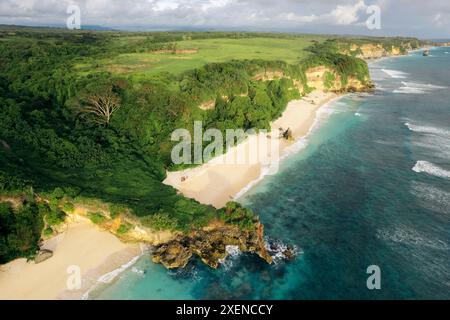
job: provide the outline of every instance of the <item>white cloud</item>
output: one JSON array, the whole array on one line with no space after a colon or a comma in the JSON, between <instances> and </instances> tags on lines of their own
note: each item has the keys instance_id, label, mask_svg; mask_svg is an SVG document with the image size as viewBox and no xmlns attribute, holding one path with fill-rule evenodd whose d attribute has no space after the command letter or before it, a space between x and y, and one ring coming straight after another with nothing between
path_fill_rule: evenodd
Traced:
<instances>
[{"instance_id":1,"label":"white cloud","mask_svg":"<svg viewBox=\"0 0 450 320\"><path fill-rule=\"evenodd\" d=\"M359 13L364 12L367 7L364 1L360 1L353 5L339 5L328 15L333 19L335 19L336 24L343 25L349 25L358 22L359 18Z\"/></svg>"},{"instance_id":2,"label":"white cloud","mask_svg":"<svg viewBox=\"0 0 450 320\"><path fill-rule=\"evenodd\" d=\"M336 25L350 25L358 23L360 20L360 14L365 12L367 6L364 1L359 1L352 5L338 5L332 10L330 12L319 15L312 14L310 15L299 15L292 12L285 14L285 18L290 21L294 21L300 23L310 23L314 22L323 24Z\"/></svg>"},{"instance_id":3,"label":"white cloud","mask_svg":"<svg viewBox=\"0 0 450 320\"><path fill-rule=\"evenodd\" d=\"M165 28L197 26L202 28L260 30L286 30L325 33L359 33L378 35L364 27L364 21L369 17L365 11L367 6L375 4L381 6L383 26L377 34L391 34L398 35L411 34L417 30L422 34L438 33L441 37L450 36L450 2L439 0L282 0L0 0L0 24L64 25L67 18L66 8L70 4L77 4L81 7L82 24L116 27L137 26L147 28Z\"/></svg>"}]
</instances>

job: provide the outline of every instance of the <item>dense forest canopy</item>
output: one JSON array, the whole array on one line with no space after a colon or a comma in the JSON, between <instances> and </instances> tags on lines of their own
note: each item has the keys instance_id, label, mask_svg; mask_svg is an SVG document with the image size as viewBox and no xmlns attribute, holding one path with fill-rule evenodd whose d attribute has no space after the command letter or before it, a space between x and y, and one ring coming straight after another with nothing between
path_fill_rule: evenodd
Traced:
<instances>
[{"instance_id":1,"label":"dense forest canopy","mask_svg":"<svg viewBox=\"0 0 450 320\"><path fill-rule=\"evenodd\" d=\"M238 209L238 216L232 219L223 216L223 212L179 195L173 188L162 184L167 170L179 169L171 163L170 154L174 142L170 141L171 132L178 128L192 129L194 121L200 120L208 127L221 130L237 128L268 128L271 121L280 116L289 100L299 97L303 92L292 90L295 80L307 87L305 72L310 67L326 65L339 74L343 83L351 76L366 82L369 72L365 61L339 53L338 48L345 40L333 37L318 37L321 41L312 41L312 36L284 34L166 32L144 33L76 31L36 28L0 27L0 194L8 195L27 194L28 199L23 207L16 209L4 204L0 205L0 262L19 256L29 256L35 250L40 233L63 214L57 204L42 207L32 198L37 195L58 201L65 197L90 197L130 208L134 214L156 228L161 226L184 231L207 224L212 219L219 218L248 227L252 216L245 210ZM176 74L164 71L138 78L128 73L112 72L96 66L97 62L123 54L141 52L176 52L179 40L269 38L296 41L308 41L308 50L297 54L301 58L295 64L281 60L241 59L212 63ZM256 81L255 76L269 71L281 71L286 77L269 81ZM199 105L212 99L217 107L211 110L202 110ZM405 39L377 39L380 43L401 44ZM10 217L15 209L18 214Z\"/></svg>"}]
</instances>

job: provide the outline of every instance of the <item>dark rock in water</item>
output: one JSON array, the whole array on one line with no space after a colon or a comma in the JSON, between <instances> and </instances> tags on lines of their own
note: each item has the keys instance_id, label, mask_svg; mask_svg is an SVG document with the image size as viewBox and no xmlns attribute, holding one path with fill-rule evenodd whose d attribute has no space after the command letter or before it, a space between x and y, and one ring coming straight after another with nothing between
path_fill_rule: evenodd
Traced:
<instances>
[{"instance_id":1,"label":"dark rock in water","mask_svg":"<svg viewBox=\"0 0 450 320\"><path fill-rule=\"evenodd\" d=\"M41 250L40 250L35 258L35 263L38 264L46 260L47 260L53 256L53 252L51 250L43 249Z\"/></svg>"},{"instance_id":2,"label":"dark rock in water","mask_svg":"<svg viewBox=\"0 0 450 320\"><path fill-rule=\"evenodd\" d=\"M427 49L426 48L423 52L423 56L429 56L430 55L430 51Z\"/></svg>"},{"instance_id":3,"label":"dark rock in water","mask_svg":"<svg viewBox=\"0 0 450 320\"><path fill-rule=\"evenodd\" d=\"M288 245L286 249L287 250L284 250L283 254L286 260L290 260L289 261L294 259L295 255L294 248L290 245Z\"/></svg>"}]
</instances>

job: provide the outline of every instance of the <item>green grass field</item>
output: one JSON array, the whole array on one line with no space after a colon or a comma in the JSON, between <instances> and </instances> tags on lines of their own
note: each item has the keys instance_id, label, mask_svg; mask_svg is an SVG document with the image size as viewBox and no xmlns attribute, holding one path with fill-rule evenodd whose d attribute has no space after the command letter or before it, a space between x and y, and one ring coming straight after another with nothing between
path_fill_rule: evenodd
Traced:
<instances>
[{"instance_id":1,"label":"green grass field","mask_svg":"<svg viewBox=\"0 0 450 320\"><path fill-rule=\"evenodd\" d=\"M310 36L306 35L288 39L266 38L220 39L185 40L177 42L176 47L177 53L171 52L152 52L121 54L111 59L96 61L97 68L117 74L131 74L135 77L141 78L161 72L169 72L175 74L179 74L185 71L197 68L209 63L230 61L234 59L241 60L249 59L280 60L290 63L294 63L306 56L307 52L304 49L311 45L313 40L320 41L325 40L327 37ZM92 65L80 63L77 67L79 71L83 71L92 70Z\"/></svg>"}]
</instances>

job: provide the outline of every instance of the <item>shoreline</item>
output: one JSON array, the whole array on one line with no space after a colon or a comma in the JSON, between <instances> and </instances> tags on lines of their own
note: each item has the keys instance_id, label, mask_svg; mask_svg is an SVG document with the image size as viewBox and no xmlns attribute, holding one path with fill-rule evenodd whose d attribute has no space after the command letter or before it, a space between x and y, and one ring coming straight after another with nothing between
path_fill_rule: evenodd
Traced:
<instances>
[{"instance_id":1,"label":"shoreline","mask_svg":"<svg viewBox=\"0 0 450 320\"><path fill-rule=\"evenodd\" d=\"M112 234L107 231L98 229L95 225L85 219L78 218L67 223L66 231L44 242L42 248L53 250L53 256L47 260L37 264L32 261L27 262L26 259L17 259L0 266L0 300L53 300L58 299L79 300L87 297L89 293L100 283L111 283L119 273L117 270L125 271L124 266L131 266L131 262L137 260L144 252L139 244L125 244ZM74 283L81 278L81 286L75 289L69 290L68 283ZM109 274L111 275L109 279L102 279Z\"/></svg>"},{"instance_id":2,"label":"shoreline","mask_svg":"<svg viewBox=\"0 0 450 320\"><path fill-rule=\"evenodd\" d=\"M274 173L273 169L278 169L279 163L290 155L296 153L304 148L304 142L318 122L318 112L322 107L346 95L316 90L298 100L290 101L281 117L271 123L270 138L261 134L252 135L238 145L234 146L222 155L211 160L201 166L180 171L167 173L167 178L162 182L174 187L187 197L192 198L204 204L212 205L217 208L224 207L228 201L236 200L263 180L265 176ZM269 158L270 166L259 163L247 164L224 164L222 160L232 157L237 160L239 156L248 156L250 143L256 140L270 144L270 139L278 139L278 154ZM293 142L275 136L279 135L279 128L292 130Z\"/></svg>"},{"instance_id":3,"label":"shoreline","mask_svg":"<svg viewBox=\"0 0 450 320\"><path fill-rule=\"evenodd\" d=\"M121 273L132 266L144 253L142 246L123 243L114 235L98 228L86 219L79 217L67 223L67 230L61 234L46 241L43 247L53 250L54 256L38 265L20 258L0 266L0 299L8 300L15 299L36 299L41 300L64 299L88 299L90 293L102 284L110 284ZM216 158L198 167L176 172L169 172L164 182L178 189L184 196L195 199L204 204L210 204L217 208L221 208L229 201L238 199L258 184L270 173L271 167L260 164L229 165L220 163L219 159L231 153L235 155L244 152L250 138L229 150L222 156ZM278 139L280 143L278 156L271 160L278 165L281 161L305 148L307 139L319 122L321 108L346 96L347 93L341 94L319 91L314 91L299 100L290 101L281 117L271 123L270 139ZM71 265L80 265L82 284L79 290L67 290L67 280L69 276L66 268ZM292 130L293 142L274 137L280 134L279 128ZM383 59L383 58L371 60L369 65ZM180 181L183 176L188 176L188 180ZM421 50L417 49L407 54ZM263 136L266 142L269 138ZM260 135L254 135L254 139Z\"/></svg>"}]
</instances>

